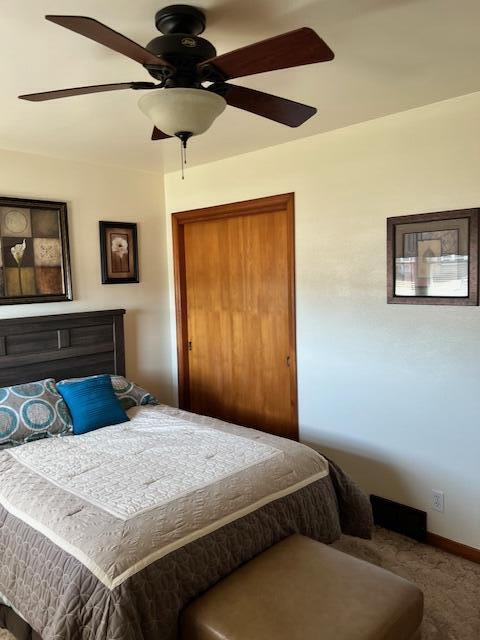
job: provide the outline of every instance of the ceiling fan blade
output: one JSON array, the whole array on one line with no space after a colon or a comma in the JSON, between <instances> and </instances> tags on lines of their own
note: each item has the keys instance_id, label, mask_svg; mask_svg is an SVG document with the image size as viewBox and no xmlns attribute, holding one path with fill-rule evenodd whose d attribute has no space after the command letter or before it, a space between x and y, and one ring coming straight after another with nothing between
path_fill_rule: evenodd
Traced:
<instances>
[{"instance_id":1,"label":"ceiling fan blade","mask_svg":"<svg viewBox=\"0 0 480 640\"><path fill-rule=\"evenodd\" d=\"M202 70L211 66L221 74L224 79L236 78L275 70L328 61L334 59L334 53L322 39L311 29L305 27L244 47L208 60L199 64L199 69Z\"/></svg>"},{"instance_id":2,"label":"ceiling fan blade","mask_svg":"<svg viewBox=\"0 0 480 640\"><path fill-rule=\"evenodd\" d=\"M241 86L222 83L211 85L208 89L223 96L229 105L266 118L291 127L298 127L318 112L316 108L283 98Z\"/></svg>"},{"instance_id":3,"label":"ceiling fan blade","mask_svg":"<svg viewBox=\"0 0 480 640\"><path fill-rule=\"evenodd\" d=\"M171 136L163 132L156 127L154 127L151 138L152 141L160 140L164 139L171 138Z\"/></svg>"},{"instance_id":4,"label":"ceiling fan blade","mask_svg":"<svg viewBox=\"0 0 480 640\"><path fill-rule=\"evenodd\" d=\"M81 95L119 90L136 88L149 89L157 86L153 83L142 83L128 82L126 83L118 83L71 88L24 95L19 96L20 99L36 102ZM135 85L143 85L140 87Z\"/></svg>"},{"instance_id":5,"label":"ceiling fan blade","mask_svg":"<svg viewBox=\"0 0 480 640\"><path fill-rule=\"evenodd\" d=\"M154 65L172 67L168 62L152 53L140 45L96 20L92 18L81 16L70 16L48 15L45 18L50 21L73 31L126 56L143 65Z\"/></svg>"}]
</instances>

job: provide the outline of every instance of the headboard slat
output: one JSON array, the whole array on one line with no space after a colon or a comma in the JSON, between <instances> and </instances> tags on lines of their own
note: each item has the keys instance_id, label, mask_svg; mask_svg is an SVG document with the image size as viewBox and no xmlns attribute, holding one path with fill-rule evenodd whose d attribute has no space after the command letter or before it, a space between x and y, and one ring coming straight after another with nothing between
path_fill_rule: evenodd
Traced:
<instances>
[{"instance_id":1,"label":"headboard slat","mask_svg":"<svg viewBox=\"0 0 480 640\"><path fill-rule=\"evenodd\" d=\"M49 362L55 360L60 360L90 355L115 352L113 340L111 343L99 344L85 347L63 348L53 351L46 351L24 355L6 355L0 358L0 366L5 367L24 367L30 364L38 364L44 362Z\"/></svg>"},{"instance_id":2,"label":"headboard slat","mask_svg":"<svg viewBox=\"0 0 480 640\"><path fill-rule=\"evenodd\" d=\"M70 337L70 330L68 329L58 329L57 333L58 339L58 349L62 349L70 347L71 342Z\"/></svg>"},{"instance_id":3,"label":"headboard slat","mask_svg":"<svg viewBox=\"0 0 480 640\"><path fill-rule=\"evenodd\" d=\"M100 373L112 373L125 376L125 363L123 317L125 311L121 309L112 310L14 319L0 320L0 386L8 386L32 381L48 377L60 378L84 376Z\"/></svg>"}]
</instances>

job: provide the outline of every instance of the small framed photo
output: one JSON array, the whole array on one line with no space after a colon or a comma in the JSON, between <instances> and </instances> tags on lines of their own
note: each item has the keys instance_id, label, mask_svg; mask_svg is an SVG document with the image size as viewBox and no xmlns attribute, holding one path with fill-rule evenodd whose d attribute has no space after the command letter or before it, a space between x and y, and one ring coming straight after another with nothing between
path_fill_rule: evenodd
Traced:
<instances>
[{"instance_id":1,"label":"small framed photo","mask_svg":"<svg viewBox=\"0 0 480 640\"><path fill-rule=\"evenodd\" d=\"M72 301L72 287L68 237L67 204L62 202L0 197L0 305Z\"/></svg>"},{"instance_id":2,"label":"small framed photo","mask_svg":"<svg viewBox=\"0 0 480 640\"><path fill-rule=\"evenodd\" d=\"M479 208L395 217L387 219L387 303L413 304L479 305L478 276Z\"/></svg>"},{"instance_id":3,"label":"small framed photo","mask_svg":"<svg viewBox=\"0 0 480 640\"><path fill-rule=\"evenodd\" d=\"M100 221L99 225L100 231L101 268L103 284L114 284L139 283L137 227L136 223L126 223L120 222Z\"/></svg>"}]
</instances>

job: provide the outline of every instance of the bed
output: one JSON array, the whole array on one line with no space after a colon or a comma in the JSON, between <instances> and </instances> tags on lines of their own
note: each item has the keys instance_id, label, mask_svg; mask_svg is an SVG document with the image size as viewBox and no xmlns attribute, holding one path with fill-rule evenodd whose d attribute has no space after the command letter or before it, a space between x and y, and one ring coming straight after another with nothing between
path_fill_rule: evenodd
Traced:
<instances>
[{"instance_id":1,"label":"bed","mask_svg":"<svg viewBox=\"0 0 480 640\"><path fill-rule=\"evenodd\" d=\"M45 439L0 451L0 627L8 628L20 640L176 640L179 613L186 604L251 558L296 531L330 544L343 532L369 538L372 525L370 506L365 496L343 472L312 449L286 439L162 405L130 408L128 422L82 435ZM29 319L0 321L0 387L52 376L57 379L107 373L124 375L123 309Z\"/></svg>"}]
</instances>

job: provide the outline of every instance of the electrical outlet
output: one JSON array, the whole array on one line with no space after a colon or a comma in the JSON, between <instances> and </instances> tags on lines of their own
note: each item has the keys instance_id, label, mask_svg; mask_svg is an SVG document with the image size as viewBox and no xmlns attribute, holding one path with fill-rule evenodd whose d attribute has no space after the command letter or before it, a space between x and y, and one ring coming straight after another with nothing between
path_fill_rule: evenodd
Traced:
<instances>
[{"instance_id":1,"label":"electrical outlet","mask_svg":"<svg viewBox=\"0 0 480 640\"><path fill-rule=\"evenodd\" d=\"M444 512L444 494L442 491L436 490L432 490L432 503L433 509L440 512Z\"/></svg>"}]
</instances>

